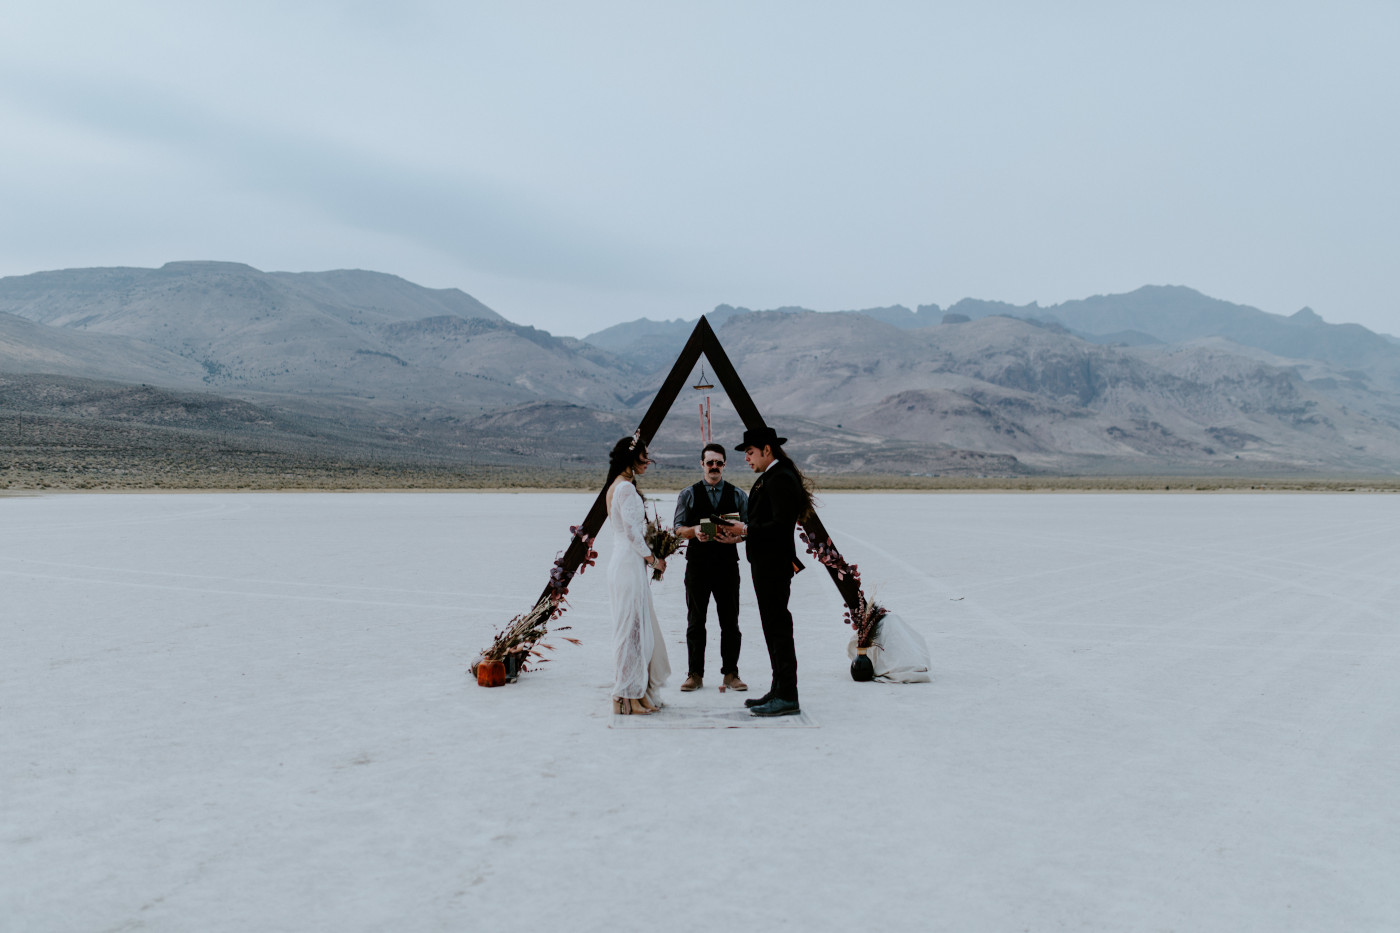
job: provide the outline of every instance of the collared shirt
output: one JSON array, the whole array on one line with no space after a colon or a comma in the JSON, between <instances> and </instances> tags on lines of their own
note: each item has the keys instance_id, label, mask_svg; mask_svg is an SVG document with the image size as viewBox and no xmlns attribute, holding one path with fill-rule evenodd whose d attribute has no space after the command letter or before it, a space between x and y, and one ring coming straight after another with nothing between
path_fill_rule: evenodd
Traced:
<instances>
[{"instance_id":1,"label":"collared shirt","mask_svg":"<svg viewBox=\"0 0 1400 933\"><path fill-rule=\"evenodd\" d=\"M673 523L673 527L678 528L685 524L685 518L694 502L694 485L689 485L682 489L678 497ZM723 481L713 485L703 483L709 498L709 513L717 514L722 491ZM741 522L747 523L748 517L747 507L748 495L736 486L734 490Z\"/></svg>"}]
</instances>

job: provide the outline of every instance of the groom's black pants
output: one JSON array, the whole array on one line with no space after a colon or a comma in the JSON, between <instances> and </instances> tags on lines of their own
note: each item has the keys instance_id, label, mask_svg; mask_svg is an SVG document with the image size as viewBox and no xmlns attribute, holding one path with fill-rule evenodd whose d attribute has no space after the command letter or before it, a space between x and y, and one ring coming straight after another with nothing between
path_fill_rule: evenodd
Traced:
<instances>
[{"instance_id":1,"label":"groom's black pants","mask_svg":"<svg viewBox=\"0 0 1400 933\"><path fill-rule=\"evenodd\" d=\"M737 561L688 562L685 577L687 620L688 673L703 675L705 669L706 623L709 601L713 594L720 631L721 674L736 674L742 636L738 626L739 606L739 570Z\"/></svg>"},{"instance_id":2,"label":"groom's black pants","mask_svg":"<svg viewBox=\"0 0 1400 933\"><path fill-rule=\"evenodd\" d=\"M773 567L754 562L751 567L753 585L772 670L772 695L779 699L798 701L797 680L797 668L792 617L788 607L793 575L790 564Z\"/></svg>"}]
</instances>

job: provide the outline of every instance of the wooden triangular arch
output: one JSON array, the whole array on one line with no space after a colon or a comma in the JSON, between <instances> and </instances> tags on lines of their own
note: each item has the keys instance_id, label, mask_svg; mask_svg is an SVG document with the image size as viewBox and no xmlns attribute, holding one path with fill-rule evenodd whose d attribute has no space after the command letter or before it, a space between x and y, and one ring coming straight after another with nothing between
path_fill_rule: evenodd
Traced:
<instances>
[{"instance_id":1,"label":"wooden triangular arch","mask_svg":"<svg viewBox=\"0 0 1400 933\"><path fill-rule=\"evenodd\" d=\"M689 375L703 353L747 429L763 428L765 422L719 342L707 319L702 315L637 429L640 440L648 445L686 384ZM859 579L843 561L817 515L813 513L803 525L809 541L826 543L823 562L854 619L860 610L862 598ZM561 571L565 585L589 554L589 540L596 536L606 518L606 486L601 491L569 547L556 564L556 574ZM553 577L539 598L545 600L558 591L559 585Z\"/></svg>"}]
</instances>

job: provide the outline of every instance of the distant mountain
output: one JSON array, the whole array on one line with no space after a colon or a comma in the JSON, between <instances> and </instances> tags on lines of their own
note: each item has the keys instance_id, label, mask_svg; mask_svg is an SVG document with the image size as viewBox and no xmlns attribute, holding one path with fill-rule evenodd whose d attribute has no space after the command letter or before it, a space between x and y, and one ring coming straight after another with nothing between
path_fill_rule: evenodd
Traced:
<instances>
[{"instance_id":1,"label":"distant mountain","mask_svg":"<svg viewBox=\"0 0 1400 933\"><path fill-rule=\"evenodd\" d=\"M262 437L283 436L302 442L323 435L325 427L309 421L291 419L255 405L207 393L182 392L145 385L139 386L84 378L24 375L0 375L0 407L12 412L70 420L86 420L118 425L139 425L231 436L241 435Z\"/></svg>"},{"instance_id":2,"label":"distant mountain","mask_svg":"<svg viewBox=\"0 0 1400 933\"><path fill-rule=\"evenodd\" d=\"M131 383L152 383L165 386L190 388L200 386L206 373L200 365L171 352L130 337L84 333L40 324L0 310L0 372L22 373L39 372L70 376L111 379Z\"/></svg>"},{"instance_id":3,"label":"distant mountain","mask_svg":"<svg viewBox=\"0 0 1400 933\"><path fill-rule=\"evenodd\" d=\"M43 323L78 328L94 327L107 332L144 331L148 314L161 314L174 304L196 319L201 314L226 314L231 306L243 307L252 319L276 310L294 316L321 314L355 324L401 321L446 314L505 322L503 317L459 289L428 289L388 274L353 269L314 273L262 272L239 262L169 262L158 269L123 267L58 270L0 279L0 309Z\"/></svg>"},{"instance_id":4,"label":"distant mountain","mask_svg":"<svg viewBox=\"0 0 1400 933\"><path fill-rule=\"evenodd\" d=\"M1355 325L1331 325L1307 309L1287 318L1209 298L1189 289L1152 287L1043 308L964 299L946 311L933 304L823 313L793 307L763 312L721 304L708 318L762 412L793 438L793 451L813 470L1017 474L1032 470L1109 473L1400 472L1400 343ZM0 279L0 373L22 375L0 399L61 427L90 422L130 438L138 425L152 437L219 437L232 433L346 458L360 445L377 456L452 462L595 464L608 444L634 427L696 322L635 320L577 340L514 324L459 290L434 290L374 272L266 273L236 263L171 263L159 269L85 269ZM657 454L678 468L692 468L700 395L687 392L658 434ZM722 390L713 392L716 435L731 438L742 428ZM126 384L126 389L77 384L86 378Z\"/></svg>"},{"instance_id":5,"label":"distant mountain","mask_svg":"<svg viewBox=\"0 0 1400 933\"><path fill-rule=\"evenodd\" d=\"M698 319L690 320L655 321L644 318L612 326L584 337L585 343L601 348L627 360L642 371L650 371L670 364L676 357L693 330ZM706 316L712 327L719 327L735 316L751 313L748 309L721 304Z\"/></svg>"},{"instance_id":6,"label":"distant mountain","mask_svg":"<svg viewBox=\"0 0 1400 933\"><path fill-rule=\"evenodd\" d=\"M86 374L132 382L151 380L142 358L161 357L172 376L164 385L188 386L190 373L198 369L202 386L227 393L292 398L301 407L374 401L374 408L417 413L445 408L482 412L550 397L604 408L625 405L631 367L592 346L512 323L462 291L426 289L394 276L371 272L266 273L238 263L174 262L157 269L78 269L0 279L0 311L52 327L54 333L94 335L127 339L133 365L123 370L120 353L94 350L104 361ZM47 370L72 373L72 367Z\"/></svg>"},{"instance_id":7,"label":"distant mountain","mask_svg":"<svg viewBox=\"0 0 1400 933\"><path fill-rule=\"evenodd\" d=\"M641 369L654 369L672 362L693 330L698 319L661 321L643 318L609 327L583 337L583 341L628 359ZM901 305L844 312L857 313L902 329L916 329L942 323L943 313L937 305L921 305L916 312ZM733 318L755 313L752 309L721 304L705 315L711 327L717 329ZM816 313L798 306L787 306L773 310L784 313Z\"/></svg>"},{"instance_id":8,"label":"distant mountain","mask_svg":"<svg viewBox=\"0 0 1400 933\"><path fill-rule=\"evenodd\" d=\"M1178 286L1146 286L1128 294L1099 296L1043 307L1036 303L1021 305L967 298L942 311L938 305L920 305L916 313L901 305L835 314L859 314L908 331L948 322L1006 316L1057 324L1093 343L1137 345L1168 344L1217 337L1289 358L1322 361L1345 366L1374 368L1374 377L1389 380L1400 390L1400 339L1375 333L1357 324L1329 324L1307 307L1288 318L1206 296L1192 289ZM631 360L640 368L655 367L661 359L674 359L696 321L652 322L643 318L583 338ZM721 304L708 318L716 329L737 313L755 313ZM781 307L780 312L799 312L807 309Z\"/></svg>"},{"instance_id":9,"label":"distant mountain","mask_svg":"<svg viewBox=\"0 0 1400 933\"><path fill-rule=\"evenodd\" d=\"M933 442L959 448L1014 456L1023 463L1054 470L1073 462L1077 469L1136 472L1154 469L1271 469L1293 465L1313 470L1400 471L1400 398L1362 373L1288 360L1218 340L1215 344L1135 347L1093 345L1055 325L1000 316L906 332L859 315L763 312L730 321L718 335L761 410L774 416L791 413L883 438Z\"/></svg>"},{"instance_id":10,"label":"distant mountain","mask_svg":"<svg viewBox=\"0 0 1400 933\"><path fill-rule=\"evenodd\" d=\"M306 483L308 477L320 477L318 485L422 484L425 474L446 474L448 483L478 467L540 465L532 459L504 451L489 441L477 445L450 426L392 422L379 429L364 424L295 415L204 392L190 392L53 375L0 375L0 489L10 485L79 488L170 486L268 488Z\"/></svg>"},{"instance_id":11,"label":"distant mountain","mask_svg":"<svg viewBox=\"0 0 1400 933\"><path fill-rule=\"evenodd\" d=\"M915 312L901 305L886 307L862 309L842 313L857 313L878 321L892 325L901 329L917 329L942 323L943 313L937 305L921 305Z\"/></svg>"},{"instance_id":12,"label":"distant mountain","mask_svg":"<svg viewBox=\"0 0 1400 933\"><path fill-rule=\"evenodd\" d=\"M1240 345L1259 348L1284 357L1322 361L1349 366L1383 366L1387 377L1400 377L1400 356L1395 352L1396 342L1356 324L1328 324L1309 307L1287 317L1212 298L1182 286L1146 286L1128 294L1099 296L1044 307L1034 304L1023 306L963 299L948 310L975 319L999 314L1058 323L1076 333L1098 340L1097 335L1132 334L1128 342L1138 342L1143 334L1163 343L1174 343L1220 336Z\"/></svg>"}]
</instances>

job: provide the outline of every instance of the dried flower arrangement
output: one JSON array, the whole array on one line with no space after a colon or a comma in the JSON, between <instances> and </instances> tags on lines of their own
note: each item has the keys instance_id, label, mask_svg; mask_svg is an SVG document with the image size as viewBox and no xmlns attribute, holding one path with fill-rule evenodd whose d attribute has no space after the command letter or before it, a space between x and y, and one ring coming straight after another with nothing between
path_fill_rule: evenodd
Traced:
<instances>
[{"instance_id":1,"label":"dried flower arrangement","mask_svg":"<svg viewBox=\"0 0 1400 933\"><path fill-rule=\"evenodd\" d=\"M540 648L552 650L553 646L539 641L548 633L548 623L559 616L564 609L559 605L552 603L549 596L542 596L535 606L527 612L516 616L497 634L491 646L482 653L482 660L506 660L508 656L515 655L521 662L521 670L527 669L524 663L527 657L538 658L537 664L549 660L541 654ZM554 631L567 631L569 626L559 626ZM564 637L577 644L577 639Z\"/></svg>"},{"instance_id":2,"label":"dried flower arrangement","mask_svg":"<svg viewBox=\"0 0 1400 933\"><path fill-rule=\"evenodd\" d=\"M471 668L473 675L480 661L505 661L512 656L517 663L519 672L529 670L529 664L539 665L548 661L540 649L553 650L553 646L540 641L549 631L548 623L560 618L567 607L566 594L574 572L565 570L563 552L559 553L551 571L547 590L528 612L515 616L496 635L490 647L484 650ZM588 566L595 566L598 553L593 547L594 537L584 537L580 526L571 526L570 531L574 539L582 539L587 552L576 573L583 574ZM577 638L561 636L564 640L576 645L582 644ZM554 632L570 631L570 626L556 626Z\"/></svg>"},{"instance_id":3,"label":"dried flower arrangement","mask_svg":"<svg viewBox=\"0 0 1400 933\"><path fill-rule=\"evenodd\" d=\"M862 591L858 611L853 615L848 607L844 614L845 621L854 627L857 637L857 646L862 649L870 647L879 622L889 611L872 601L867 601Z\"/></svg>"},{"instance_id":4,"label":"dried flower arrangement","mask_svg":"<svg viewBox=\"0 0 1400 933\"><path fill-rule=\"evenodd\" d=\"M670 525L663 523L655 511L654 500L647 500L653 507L652 513L647 516L644 538L654 557L659 560L663 560L681 549L684 543L682 538L676 534ZM653 567L651 580L660 581L665 573Z\"/></svg>"}]
</instances>

